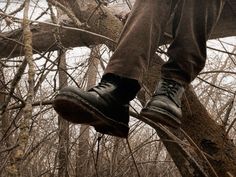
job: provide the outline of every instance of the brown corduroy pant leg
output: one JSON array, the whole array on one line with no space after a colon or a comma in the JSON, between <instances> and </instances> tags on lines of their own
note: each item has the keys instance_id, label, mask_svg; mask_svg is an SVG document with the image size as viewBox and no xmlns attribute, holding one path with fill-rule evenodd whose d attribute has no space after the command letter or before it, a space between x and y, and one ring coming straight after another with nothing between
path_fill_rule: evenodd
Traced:
<instances>
[{"instance_id":1,"label":"brown corduroy pant leg","mask_svg":"<svg viewBox=\"0 0 236 177\"><path fill-rule=\"evenodd\" d=\"M217 21L224 4L224 0L136 0L130 15L121 34L118 45L107 66L104 74L108 73L112 73L120 76L137 80L141 83L144 74L147 70L149 63L157 48L159 41L162 36L170 15L174 13L173 30L174 39L168 50L169 61L164 64L162 68L162 77L172 79L180 82L184 84L190 83L204 67L206 58L206 41Z\"/></svg>"}]
</instances>

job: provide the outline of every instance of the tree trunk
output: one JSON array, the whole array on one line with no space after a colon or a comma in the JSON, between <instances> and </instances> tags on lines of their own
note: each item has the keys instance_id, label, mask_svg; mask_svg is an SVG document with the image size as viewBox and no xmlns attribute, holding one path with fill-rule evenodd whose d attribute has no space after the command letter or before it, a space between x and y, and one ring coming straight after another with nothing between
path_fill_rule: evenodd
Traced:
<instances>
[{"instance_id":1,"label":"tree trunk","mask_svg":"<svg viewBox=\"0 0 236 177\"><path fill-rule=\"evenodd\" d=\"M190 85L185 92L183 99L183 103L182 107L183 111L183 116L181 120L182 124L182 128L193 140L201 150L210 156L207 156L209 161L220 177L229 177L228 173L230 173L236 177L236 149L234 145L227 135L223 127L215 122L211 117L207 111L204 105L201 104L193 90ZM163 62L160 57L156 57L148 71L143 82L152 93L157 83L160 78L160 68ZM178 154L174 147L171 143L164 141L165 146L175 162L180 162L183 157L176 155ZM176 164L180 171L183 164ZM187 177L185 173L181 175ZM209 167L205 167L206 169Z\"/></svg>"},{"instance_id":2,"label":"tree trunk","mask_svg":"<svg viewBox=\"0 0 236 177\"><path fill-rule=\"evenodd\" d=\"M201 150L208 154L208 159L220 177L225 177L229 174L236 176L236 152L235 147L226 134L225 130L213 120L205 108L200 102L191 87L186 90L183 100L183 108L182 129L191 137ZM116 40L122 28L122 23L116 18L105 8L103 8L106 13L101 14L100 10L96 12L88 22L91 30L107 36L114 40ZM108 41L101 36L97 36L85 32L77 31L73 29L65 29L61 28L60 33L61 41L64 47L73 47L104 43L112 47L113 43ZM32 26L34 53L48 51L57 50L59 46L55 45L54 32L53 30L58 29L49 25L44 25L40 24L37 26ZM236 4L234 0L229 0L224 8L221 18L212 34L211 38L223 37L236 35L236 29L235 10ZM21 45L16 44L16 41L20 41L21 29L10 33L1 34L0 47L1 52L0 57L7 57L12 51L12 56L17 56L21 55ZM156 82L160 73L160 67L163 62L158 57L153 60L154 63L151 66L144 81L146 86L152 91L153 91ZM65 2L67 2L76 15L82 22L86 22L91 13L97 6L92 5L85 9L80 9L80 7L75 0L70 0ZM170 154L183 176L188 176L180 168L186 164L179 164L181 157L175 155L179 152L169 143L164 142ZM170 42L170 38L164 38L161 44ZM57 2L65 3L62 0ZM206 164L206 171L208 168Z\"/></svg>"},{"instance_id":3,"label":"tree trunk","mask_svg":"<svg viewBox=\"0 0 236 177\"><path fill-rule=\"evenodd\" d=\"M58 177L69 177L68 166L68 161L69 151L68 153L69 145L69 122L63 119L59 116L58 119L59 140L58 151ZM62 51L62 50L58 52L59 54L60 59L59 60L59 87L61 88L67 86L67 76L65 72L66 70L67 72L66 63L66 56L65 51Z\"/></svg>"},{"instance_id":4,"label":"tree trunk","mask_svg":"<svg viewBox=\"0 0 236 177\"><path fill-rule=\"evenodd\" d=\"M76 163L76 176L79 177L83 177L88 175L89 153L89 138L90 140L89 133L89 126L85 125L81 125L80 130L78 150L77 158ZM91 51L89 60L89 64L87 72L87 90L96 84L96 78L98 71L100 48L99 44L98 46L92 48Z\"/></svg>"},{"instance_id":5,"label":"tree trunk","mask_svg":"<svg viewBox=\"0 0 236 177\"><path fill-rule=\"evenodd\" d=\"M121 146L122 140L119 138L114 138L112 154L111 153L111 157L110 172L109 170L110 176L117 176L117 169L119 166L119 162L121 159L121 154L120 156L121 150Z\"/></svg>"},{"instance_id":6,"label":"tree trunk","mask_svg":"<svg viewBox=\"0 0 236 177\"><path fill-rule=\"evenodd\" d=\"M0 130L1 138L6 138L3 144L5 145L0 148L1 150L4 149L10 148L12 146L11 135L8 135L7 130L9 133L8 129L10 125L10 121L8 115L9 115L7 110L6 112L3 113L1 120L1 125ZM0 88L1 92L5 92L6 88L4 74L4 72L2 64L0 64ZM8 164L4 165L5 172L4 174L2 169L0 172L0 176L4 176L2 175L5 174L8 176L11 176L13 168L12 170L11 166L12 167L10 163L6 163ZM0 93L0 107L4 104L5 104L6 99L5 101L6 96L4 93ZM3 168L2 166L4 163L6 157L7 159L7 152L6 154L1 153L0 156L1 160L0 161L0 167ZM12 158L12 156L8 157L11 158Z\"/></svg>"},{"instance_id":7,"label":"tree trunk","mask_svg":"<svg viewBox=\"0 0 236 177\"><path fill-rule=\"evenodd\" d=\"M69 138L70 140L69 133L69 122L63 119L62 117L58 116L58 131L59 136L58 153L58 177L69 177L68 165L69 161ZM59 89L64 88L62 87L68 86L67 68L66 55L66 51L65 49L61 49L57 51L58 55L58 60L59 82ZM63 15L63 12L59 9L57 9L58 18L54 13L51 5L49 2L49 6L51 13L51 18L54 24L61 23L57 20ZM56 45L61 46L61 39L59 35L60 31L57 29L54 33L54 37L57 42Z\"/></svg>"},{"instance_id":8,"label":"tree trunk","mask_svg":"<svg viewBox=\"0 0 236 177\"><path fill-rule=\"evenodd\" d=\"M33 34L33 43L34 53L39 53L47 51L58 50L58 46L56 43L54 35L54 31L60 28L60 38L63 46L67 48L85 46L100 44L105 44L114 50L114 43L109 41L103 37L99 36L83 31L79 31L75 29L65 28L58 26L57 27L47 23L48 24L39 23L39 24L30 26ZM111 13L108 8L104 7L102 8L104 13L99 10L98 9L88 22L89 28L85 30L94 32L108 37L116 41L121 31L123 26L122 22ZM235 14L236 4L234 0L228 0L223 10L221 17L210 38L212 39L216 38L232 36L236 36L236 25ZM12 57L21 56L25 54L22 51L22 45L21 41L22 31L23 30L20 29L5 33L0 34L0 57L8 57L10 53ZM89 6L89 4L81 9L80 8L81 5L74 0L70 0L65 2L62 0L57 1L63 3L69 7L68 3L73 5L73 11L82 22L86 22L91 14L97 6L93 4ZM160 45L172 42L171 41L171 29L170 25L167 29L168 35L163 37Z\"/></svg>"}]
</instances>

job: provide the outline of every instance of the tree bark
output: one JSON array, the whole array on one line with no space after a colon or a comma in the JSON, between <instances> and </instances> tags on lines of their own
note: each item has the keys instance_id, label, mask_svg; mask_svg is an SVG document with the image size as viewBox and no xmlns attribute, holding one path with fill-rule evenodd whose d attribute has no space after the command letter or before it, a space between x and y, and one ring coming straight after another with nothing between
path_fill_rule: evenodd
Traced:
<instances>
[{"instance_id":1,"label":"tree bark","mask_svg":"<svg viewBox=\"0 0 236 177\"><path fill-rule=\"evenodd\" d=\"M58 177L69 177L68 166L68 161L69 151L68 153L69 145L69 122L63 119L59 116L58 119L59 140L58 151ZM62 51L62 50L58 52L59 54L60 59L59 60L59 87L61 88L67 86L67 76L65 72L63 72L67 70L66 65L66 56L65 51Z\"/></svg>"},{"instance_id":2,"label":"tree bark","mask_svg":"<svg viewBox=\"0 0 236 177\"><path fill-rule=\"evenodd\" d=\"M209 160L220 177L224 177L228 176L227 173L230 173L236 177L236 152L235 147L231 141L227 136L223 128L213 120L205 108L200 102L191 87L186 90L183 102L183 109L182 128L204 152L208 154ZM122 28L122 23L110 13L108 9L104 7L103 9L106 13L102 15L100 11L96 12L88 22L91 31L94 31L107 36L116 41ZM85 46L97 44L106 44L112 48L114 44L107 42L107 40L101 37L96 37L90 34L70 29L62 29L60 31L60 36L62 44L67 48L72 47ZM57 50L59 46L55 45L54 32L57 28L50 25L40 24L36 26L32 26L33 38L33 48L40 53L46 51ZM213 38L232 36L236 35L236 25L235 14L236 4L234 0L230 0L226 5L219 21L211 36ZM20 41L21 29L10 33L1 34L0 47L1 52L0 57L15 56L23 55L25 53L21 53L21 46L17 44L15 40ZM157 57L147 73L146 79L144 79L146 85L152 92L160 74L160 67L163 62ZM81 9L77 1L69 0L67 2L76 15L82 22L86 22L88 19L91 13L97 6L92 5L87 7L88 8ZM179 159L174 155L176 151L171 145L168 150L173 159L175 159L177 163ZM162 44L170 42L172 38L163 38ZM71 3L76 4L73 6L70 5ZM181 164L176 164L177 166L181 166ZM63 3L62 0L57 2ZM231 7L229 4L230 1Z\"/></svg>"},{"instance_id":3,"label":"tree bark","mask_svg":"<svg viewBox=\"0 0 236 177\"><path fill-rule=\"evenodd\" d=\"M58 133L59 137L58 152L58 177L69 177L68 165L69 161L69 138L70 140L69 133L69 122L65 120L60 116L58 116ZM67 71L66 53L66 49L61 49L57 51L58 55L58 61L59 85L59 89L64 88L62 87L68 86L68 79L66 71ZM62 10L57 9L58 16L57 18L53 11L51 4L49 2L49 6L51 13L51 17L52 21L56 24L58 23L58 17L60 18L63 14L64 13L60 11ZM55 32L54 30L54 38L57 42L56 45L61 45L61 40L59 35L59 31L57 28Z\"/></svg>"},{"instance_id":4,"label":"tree bark","mask_svg":"<svg viewBox=\"0 0 236 177\"><path fill-rule=\"evenodd\" d=\"M9 116L8 111L7 111L3 113L1 121L0 134L2 138L5 138L4 145L5 146L1 147L2 149L6 148L10 148L12 145L11 135L8 135L7 130L9 128L10 124ZM3 92L5 92L6 88L4 74L4 70L2 64L0 64L0 90ZM12 171L13 169L10 163L8 164L6 164L4 168L5 170L5 175L10 176L12 175ZM4 104L5 104L6 95L2 93L0 93L0 107ZM1 168L2 166L4 163L5 158L7 158L6 154L0 154L1 161L0 162L2 165L0 165ZM0 174L0 176L3 176L3 172L1 169ZM4 137L5 135L6 137L6 138ZM12 158L12 157L13 156L9 157Z\"/></svg>"},{"instance_id":5,"label":"tree bark","mask_svg":"<svg viewBox=\"0 0 236 177\"><path fill-rule=\"evenodd\" d=\"M81 125L80 130L78 150L76 158L77 158L76 163L76 175L77 177L81 177L88 176L88 172L89 172L88 168L89 158L89 141L90 137L89 135L90 129L88 125ZM97 69L99 64L99 53L100 47L99 45L94 47L91 50L89 61L89 64L87 72L87 90L96 84L96 78L98 71Z\"/></svg>"},{"instance_id":6,"label":"tree bark","mask_svg":"<svg viewBox=\"0 0 236 177\"><path fill-rule=\"evenodd\" d=\"M30 26L33 34L33 43L34 53L41 53L47 51L51 51L59 49L57 45L55 40L54 35L55 30L60 29L60 35L61 41L63 46L67 48L94 45L101 44L105 44L114 50L114 44L111 42L101 37L90 34L83 31L78 31L74 29L66 29L62 27L56 27L52 25L48 24L39 23L39 24ZM107 7L101 7L105 13L103 13L98 9L88 22L89 27L87 30L106 36L116 41L118 38L123 26L122 22L111 13ZM235 14L236 4L233 0L229 0L226 4L224 8L221 16L219 21L216 26L210 38L212 39L216 38L232 36L236 36L236 25ZM22 51L22 45L18 45L23 42L21 38L22 34L22 30L18 29L7 33L0 34L0 57L6 57L10 56L13 57L25 55ZM86 22L93 11L97 6L93 4L89 5L80 9L80 5L75 2L75 0L70 0L66 3L62 0L57 0L60 2L70 7L69 3L74 5L72 9L76 15L82 22ZM168 36L164 36L161 40L160 45L170 43L171 41L171 25L167 29ZM231 5L228 5L230 1Z\"/></svg>"},{"instance_id":7,"label":"tree bark","mask_svg":"<svg viewBox=\"0 0 236 177\"><path fill-rule=\"evenodd\" d=\"M204 105L202 105L190 85L185 92L182 103L183 116L181 120L182 124L181 128L189 135L201 150L209 155L208 159L220 177L226 177L230 176L226 173L230 173L235 176L236 174L236 150L235 146L232 142L228 137L223 127L215 122L209 114L206 109ZM144 79L144 83L151 92L152 94L155 87L160 78L160 70L161 66L164 62L160 57L156 57L148 71ZM165 146L175 162L183 161L182 157L178 155L172 144L168 142L164 142ZM183 166L182 164L175 164L178 166ZM182 175L187 177L185 174L181 173Z\"/></svg>"}]
</instances>

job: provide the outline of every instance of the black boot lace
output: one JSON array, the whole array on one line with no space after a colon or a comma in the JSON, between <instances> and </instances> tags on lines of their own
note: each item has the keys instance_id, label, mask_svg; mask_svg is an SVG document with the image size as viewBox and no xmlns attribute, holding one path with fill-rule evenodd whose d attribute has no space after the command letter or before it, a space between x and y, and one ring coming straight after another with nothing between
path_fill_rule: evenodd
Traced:
<instances>
[{"instance_id":1,"label":"black boot lace","mask_svg":"<svg viewBox=\"0 0 236 177\"><path fill-rule=\"evenodd\" d=\"M90 89L89 90L89 91L96 90L103 90L105 88L109 87L111 84L108 82L99 82L98 84Z\"/></svg>"},{"instance_id":2,"label":"black boot lace","mask_svg":"<svg viewBox=\"0 0 236 177\"><path fill-rule=\"evenodd\" d=\"M179 89L179 88L181 85L175 81L171 80L163 80L163 82L161 84L160 88L156 91L155 95L162 95L166 96L171 99L173 99L176 95Z\"/></svg>"}]
</instances>

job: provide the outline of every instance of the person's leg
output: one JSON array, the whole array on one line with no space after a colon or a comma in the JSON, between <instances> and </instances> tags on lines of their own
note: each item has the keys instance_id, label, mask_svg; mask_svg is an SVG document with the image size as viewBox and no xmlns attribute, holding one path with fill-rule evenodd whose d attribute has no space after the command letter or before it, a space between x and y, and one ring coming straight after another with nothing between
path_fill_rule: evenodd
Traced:
<instances>
[{"instance_id":1,"label":"person's leg","mask_svg":"<svg viewBox=\"0 0 236 177\"><path fill-rule=\"evenodd\" d=\"M173 30L174 40L171 44L168 50L169 60L163 65L162 70L162 76L165 78L173 79L183 84L189 84L198 74L203 68L205 64L206 58L206 42L210 35L213 29L217 22L223 8L224 0L180 0L177 7L175 17L173 23Z\"/></svg>"},{"instance_id":2,"label":"person's leg","mask_svg":"<svg viewBox=\"0 0 236 177\"><path fill-rule=\"evenodd\" d=\"M181 106L181 98L184 91L184 87L191 82L204 67L206 58L206 42L218 19L224 4L224 0L179 0L176 7L175 16L173 22L173 30L174 40L168 50L169 60L162 66L161 75L161 79L151 100L146 105L144 109L142 110L141 115L145 116L154 121L160 122L167 125L175 127L179 127L180 123L181 123L179 119L182 115Z\"/></svg>"},{"instance_id":3,"label":"person's leg","mask_svg":"<svg viewBox=\"0 0 236 177\"><path fill-rule=\"evenodd\" d=\"M144 74L147 70L150 60L154 54L157 48L159 40L163 33L165 27L170 15L171 0L136 0L131 12L122 32L119 40L118 45L114 53L111 57L107 66L104 74L111 73L123 77L132 79L137 80L141 83Z\"/></svg>"},{"instance_id":4,"label":"person's leg","mask_svg":"<svg viewBox=\"0 0 236 177\"><path fill-rule=\"evenodd\" d=\"M76 88L67 87L62 89L55 98L53 104L55 110L65 119L73 123L86 124L94 126L96 130L102 133L108 134L121 137L127 137L129 128L128 126L129 118L129 103L136 95L140 88L139 82L141 82L144 73L147 69L151 57L154 53L157 47L161 35L170 13L171 0L137 0L128 19L120 38L117 48L110 60L101 81L98 85L87 91Z\"/></svg>"}]
</instances>

